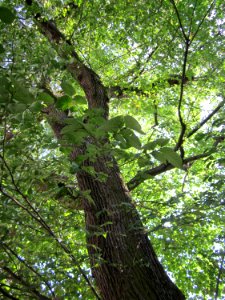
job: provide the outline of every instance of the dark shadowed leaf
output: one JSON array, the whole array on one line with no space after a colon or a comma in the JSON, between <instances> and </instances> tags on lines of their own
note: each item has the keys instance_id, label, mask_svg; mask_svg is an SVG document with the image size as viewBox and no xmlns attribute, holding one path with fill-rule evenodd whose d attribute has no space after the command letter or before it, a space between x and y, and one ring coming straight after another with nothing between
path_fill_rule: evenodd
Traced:
<instances>
[{"instance_id":1,"label":"dark shadowed leaf","mask_svg":"<svg viewBox=\"0 0 225 300\"><path fill-rule=\"evenodd\" d=\"M11 24L14 20L16 17L16 16L12 11L7 8L3 6L0 6L0 20L7 24Z\"/></svg>"}]
</instances>

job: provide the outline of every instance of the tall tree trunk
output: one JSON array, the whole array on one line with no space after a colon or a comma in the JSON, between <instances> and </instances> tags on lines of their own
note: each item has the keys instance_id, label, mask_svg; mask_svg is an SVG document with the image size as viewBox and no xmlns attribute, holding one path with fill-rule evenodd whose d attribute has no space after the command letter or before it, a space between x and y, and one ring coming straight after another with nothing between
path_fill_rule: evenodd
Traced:
<instances>
[{"instance_id":1,"label":"tall tree trunk","mask_svg":"<svg viewBox=\"0 0 225 300\"><path fill-rule=\"evenodd\" d=\"M76 174L80 191L90 191L90 195L93 201L84 198L84 206L87 234L87 244L93 275L103 300L157 300L176 300L185 299L184 295L172 282L159 262L148 238L137 211L131 200L130 194L122 179L117 165L113 157L109 155L100 155L94 162L87 160L83 162L83 166L92 166L97 173L102 171L107 177L105 183L83 170L81 170ZM74 50L69 51L65 45L72 47L71 44L55 26L53 22L42 20L40 15L37 15L36 20L40 30L47 38L52 45L64 59L68 59L67 69L84 90L87 98L89 109L96 108L101 108L103 111L103 117L108 118L108 104L109 100L105 89L96 73L81 62L77 54ZM51 106L48 112L51 120L51 125L57 137L60 138L60 131L64 126L63 121L66 116L62 112L58 112ZM74 148L71 154L71 159L75 159L79 155L85 153L85 145L83 146ZM51 114L54 114L54 118L51 118ZM71 64L71 57L74 59ZM58 122L55 115L58 115Z\"/></svg>"},{"instance_id":2,"label":"tall tree trunk","mask_svg":"<svg viewBox=\"0 0 225 300\"><path fill-rule=\"evenodd\" d=\"M90 191L91 201L89 197L83 199L83 206L85 214L86 227L87 231L87 246L91 264L92 272L103 300L118 300L122 299L127 300L135 299L152 300L158 299L162 300L167 299L185 299L181 291L172 282L164 270L158 259L148 238L135 206L133 205L129 191L122 179L115 159L110 155L101 155L94 160L96 161L85 160L82 164L80 170L76 175L80 190L84 192ZM51 104L45 111L48 115L49 122L57 138L61 138L60 132L65 125L63 123L66 117L66 113L59 111ZM71 153L71 160L75 160L77 156L85 153L85 145L77 147L74 147ZM93 167L96 174L101 173L105 173L107 180L103 181L85 171L86 166ZM96 91L100 88L96 86Z\"/></svg>"},{"instance_id":3,"label":"tall tree trunk","mask_svg":"<svg viewBox=\"0 0 225 300\"><path fill-rule=\"evenodd\" d=\"M162 300L167 299L184 299L184 297L178 288L172 283L159 262L147 236L136 209L132 203L130 195L122 180L116 162L112 168L106 166L113 161L111 157L100 157L92 164L97 172L103 172L108 175L106 182L98 181L87 173L83 172L78 173L77 177L80 189L84 191L89 190L94 203L84 200L84 206L87 232L87 242L93 275L95 277L97 286L104 300L137 299L153 300L158 299Z\"/></svg>"}]
</instances>

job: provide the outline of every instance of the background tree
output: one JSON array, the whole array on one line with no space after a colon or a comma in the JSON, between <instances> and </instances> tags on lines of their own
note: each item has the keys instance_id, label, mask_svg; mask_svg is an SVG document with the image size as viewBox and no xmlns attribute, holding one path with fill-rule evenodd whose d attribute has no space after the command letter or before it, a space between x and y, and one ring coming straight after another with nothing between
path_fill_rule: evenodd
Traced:
<instances>
[{"instance_id":1,"label":"background tree","mask_svg":"<svg viewBox=\"0 0 225 300\"><path fill-rule=\"evenodd\" d=\"M1 145L0 203L1 209L0 295L6 299L184 299L183 292L187 299L223 299L224 295L224 154L224 1L162 1L154 3L147 1L47 1L0 1L1 59L0 95ZM158 256L158 260L147 236L151 239ZM171 277L183 293L171 282Z\"/></svg>"}]
</instances>

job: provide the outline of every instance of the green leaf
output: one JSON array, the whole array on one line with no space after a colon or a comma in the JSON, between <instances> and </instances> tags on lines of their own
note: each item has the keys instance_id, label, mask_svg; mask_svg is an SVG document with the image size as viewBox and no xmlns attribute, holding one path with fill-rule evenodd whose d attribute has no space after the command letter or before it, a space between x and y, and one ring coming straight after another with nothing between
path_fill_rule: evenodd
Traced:
<instances>
[{"instance_id":1,"label":"green leaf","mask_svg":"<svg viewBox=\"0 0 225 300\"><path fill-rule=\"evenodd\" d=\"M166 145L167 143L168 145L169 139L167 138L158 138L160 139L156 139L154 142L158 144L158 145L162 147Z\"/></svg>"},{"instance_id":2,"label":"green leaf","mask_svg":"<svg viewBox=\"0 0 225 300\"><path fill-rule=\"evenodd\" d=\"M146 144L142 147L144 150L154 150L157 145L158 144L154 141L152 142L150 142Z\"/></svg>"},{"instance_id":3,"label":"green leaf","mask_svg":"<svg viewBox=\"0 0 225 300\"><path fill-rule=\"evenodd\" d=\"M1 103L5 104L9 102L10 98L10 94L9 92L5 87L1 86L0 89L0 103Z\"/></svg>"},{"instance_id":4,"label":"green leaf","mask_svg":"<svg viewBox=\"0 0 225 300\"><path fill-rule=\"evenodd\" d=\"M95 206L95 204L93 198L91 196L91 191L89 190L85 190L87 191L82 191L81 193L84 198L88 201L88 203L94 206Z\"/></svg>"},{"instance_id":5,"label":"green leaf","mask_svg":"<svg viewBox=\"0 0 225 300\"><path fill-rule=\"evenodd\" d=\"M31 123L33 120L33 115L29 110L25 110L22 114L22 116L24 123L25 124L27 128L29 128Z\"/></svg>"},{"instance_id":6,"label":"green leaf","mask_svg":"<svg viewBox=\"0 0 225 300\"><path fill-rule=\"evenodd\" d=\"M110 132L115 132L122 128L122 127L124 123L123 117L121 116L117 116L115 117L110 119L106 121L105 122L100 128L103 128L105 131Z\"/></svg>"},{"instance_id":7,"label":"green leaf","mask_svg":"<svg viewBox=\"0 0 225 300\"><path fill-rule=\"evenodd\" d=\"M76 129L80 129L83 128L83 124L84 125L81 120L80 118L66 118L65 121L65 123L69 125L73 125L73 126L78 128Z\"/></svg>"},{"instance_id":8,"label":"green leaf","mask_svg":"<svg viewBox=\"0 0 225 300\"><path fill-rule=\"evenodd\" d=\"M0 20L5 23L7 24L11 24L14 20L16 17L17 16L13 13L15 12L13 12L7 8L3 6L0 6Z\"/></svg>"},{"instance_id":9,"label":"green leaf","mask_svg":"<svg viewBox=\"0 0 225 300\"><path fill-rule=\"evenodd\" d=\"M66 95L59 97L56 104L56 107L62 110L66 110L70 108L72 104L72 98L67 95Z\"/></svg>"},{"instance_id":10,"label":"green leaf","mask_svg":"<svg viewBox=\"0 0 225 300\"><path fill-rule=\"evenodd\" d=\"M125 115L127 116L124 116L124 120L126 127L127 127L136 131L142 134L144 134L144 132L142 130L141 126L137 120L133 117L129 115Z\"/></svg>"},{"instance_id":11,"label":"green leaf","mask_svg":"<svg viewBox=\"0 0 225 300\"><path fill-rule=\"evenodd\" d=\"M63 89L64 93L70 96L73 96L75 94L75 90L73 86L68 82L70 81L63 81L61 85L62 89Z\"/></svg>"},{"instance_id":12,"label":"green leaf","mask_svg":"<svg viewBox=\"0 0 225 300\"><path fill-rule=\"evenodd\" d=\"M69 134L67 133L71 134L73 133L78 129L72 125L68 125L66 126L61 130L61 134Z\"/></svg>"},{"instance_id":13,"label":"green leaf","mask_svg":"<svg viewBox=\"0 0 225 300\"><path fill-rule=\"evenodd\" d=\"M208 136L204 133L197 133L195 136L195 140L197 141L201 141L203 139L207 137Z\"/></svg>"},{"instance_id":14,"label":"green leaf","mask_svg":"<svg viewBox=\"0 0 225 300\"><path fill-rule=\"evenodd\" d=\"M168 147L163 147L165 148L161 148L160 151L164 156L168 162L172 164L174 166L181 169L183 168L183 163L181 158L178 153L176 153L173 149Z\"/></svg>"},{"instance_id":15,"label":"green leaf","mask_svg":"<svg viewBox=\"0 0 225 300\"><path fill-rule=\"evenodd\" d=\"M162 146L166 145L169 141L169 139L165 138L161 138L157 139L144 145L143 148L145 150L154 150L157 146L157 145L162 147Z\"/></svg>"},{"instance_id":16,"label":"green leaf","mask_svg":"<svg viewBox=\"0 0 225 300\"><path fill-rule=\"evenodd\" d=\"M73 101L78 104L87 104L87 101L85 97L80 95L77 95L73 97Z\"/></svg>"},{"instance_id":17,"label":"green leaf","mask_svg":"<svg viewBox=\"0 0 225 300\"><path fill-rule=\"evenodd\" d=\"M70 168L70 173L73 174L77 173L79 170L79 165L77 163L73 162L72 161Z\"/></svg>"},{"instance_id":18,"label":"green leaf","mask_svg":"<svg viewBox=\"0 0 225 300\"><path fill-rule=\"evenodd\" d=\"M128 147L133 147L137 149L141 149L141 142L137 136L136 136L132 130L126 128L126 129L121 130L121 133L125 139L127 143Z\"/></svg>"},{"instance_id":19,"label":"green leaf","mask_svg":"<svg viewBox=\"0 0 225 300\"><path fill-rule=\"evenodd\" d=\"M86 130L81 129L77 130L77 127L72 125L67 125L69 126L65 126L61 131L64 137L64 139L71 143L78 145L79 145L83 142L84 138L88 136L88 134Z\"/></svg>"},{"instance_id":20,"label":"green leaf","mask_svg":"<svg viewBox=\"0 0 225 300\"><path fill-rule=\"evenodd\" d=\"M44 103L48 105L54 103L54 98L49 95L48 93L42 92L38 95L37 99L44 102Z\"/></svg>"},{"instance_id":21,"label":"green leaf","mask_svg":"<svg viewBox=\"0 0 225 300\"><path fill-rule=\"evenodd\" d=\"M162 152L158 151L154 151L150 154L152 154L154 158L163 163L166 163L167 160L165 156Z\"/></svg>"},{"instance_id":22,"label":"green leaf","mask_svg":"<svg viewBox=\"0 0 225 300\"><path fill-rule=\"evenodd\" d=\"M5 51L5 50L2 44L0 44L0 54L4 53Z\"/></svg>"},{"instance_id":23,"label":"green leaf","mask_svg":"<svg viewBox=\"0 0 225 300\"><path fill-rule=\"evenodd\" d=\"M16 81L16 82L13 83L14 87L14 98L18 101L22 103L28 104L32 102L33 102L34 97L24 85L24 83Z\"/></svg>"},{"instance_id":24,"label":"green leaf","mask_svg":"<svg viewBox=\"0 0 225 300\"><path fill-rule=\"evenodd\" d=\"M37 101L33 103L29 106L29 109L33 112L40 112L43 107L44 106L40 103L42 102Z\"/></svg>"},{"instance_id":25,"label":"green leaf","mask_svg":"<svg viewBox=\"0 0 225 300\"><path fill-rule=\"evenodd\" d=\"M127 146L127 142L123 135L119 133L117 133L117 135L116 133L114 137L115 139L118 143L121 148L127 148L128 144Z\"/></svg>"},{"instance_id":26,"label":"green leaf","mask_svg":"<svg viewBox=\"0 0 225 300\"><path fill-rule=\"evenodd\" d=\"M138 165L140 168L145 167L150 165L150 161L149 157L139 157L138 160Z\"/></svg>"},{"instance_id":27,"label":"green leaf","mask_svg":"<svg viewBox=\"0 0 225 300\"><path fill-rule=\"evenodd\" d=\"M9 103L8 108L11 112L17 114L15 113L20 113L25 111L27 109L27 105L26 105L22 103L16 103L14 104L10 104Z\"/></svg>"}]
</instances>

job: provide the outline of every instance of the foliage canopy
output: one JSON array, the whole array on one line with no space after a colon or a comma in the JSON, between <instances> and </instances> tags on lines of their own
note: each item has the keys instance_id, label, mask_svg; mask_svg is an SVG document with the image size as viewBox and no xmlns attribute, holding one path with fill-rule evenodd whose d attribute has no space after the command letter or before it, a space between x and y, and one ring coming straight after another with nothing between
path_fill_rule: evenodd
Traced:
<instances>
[{"instance_id":1,"label":"foliage canopy","mask_svg":"<svg viewBox=\"0 0 225 300\"><path fill-rule=\"evenodd\" d=\"M225 75L224 21L225 1L191 0L152 1L76 0L72 1L44 0L29 7L29 1L1 1L0 6L0 201L0 299L10 295L14 299L41 299L41 295L55 299L95 299L88 255L86 248L84 214L80 204L82 196L91 201L90 191L79 191L75 176L81 169L103 182L107 175L81 163L86 159L95 160L99 154L110 153L115 156L146 230L164 267L188 299L223 299L225 295L224 289L225 273L225 199L224 173L225 157L225 109L224 79ZM74 62L71 52L74 48L81 61L98 75L106 88L109 96L110 119L106 120L100 108L88 109L85 93L73 77L67 65ZM37 20L33 16L41 13L42 20L50 20L69 42L65 44L49 42L49 37L42 32ZM50 129L56 120L49 118L47 108L54 104L62 114L68 114L60 137ZM87 145L86 152L71 162L71 145L80 145L89 138L97 141ZM108 232L99 227L98 234L106 238ZM102 148L99 140L110 139Z\"/></svg>"}]
</instances>

